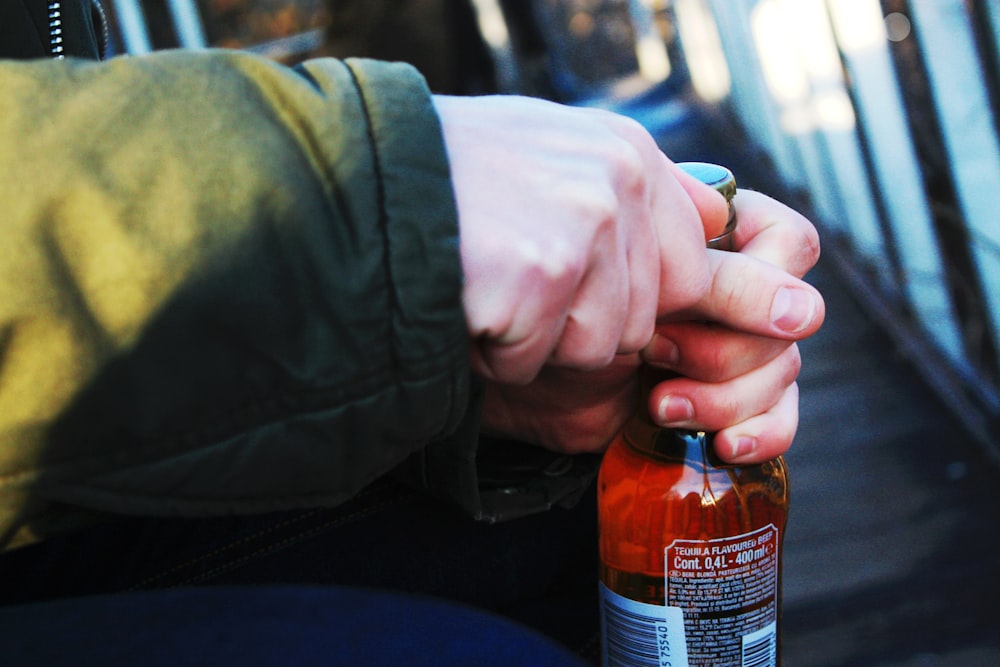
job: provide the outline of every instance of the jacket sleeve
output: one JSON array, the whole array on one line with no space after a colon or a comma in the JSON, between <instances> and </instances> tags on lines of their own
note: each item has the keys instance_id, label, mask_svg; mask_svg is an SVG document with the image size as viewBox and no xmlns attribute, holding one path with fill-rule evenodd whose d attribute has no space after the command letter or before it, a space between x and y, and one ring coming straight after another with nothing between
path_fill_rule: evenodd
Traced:
<instances>
[{"instance_id":1,"label":"jacket sleeve","mask_svg":"<svg viewBox=\"0 0 1000 667\"><path fill-rule=\"evenodd\" d=\"M475 413L470 409L467 337L461 305L456 213L438 120L422 78L407 66L365 61L315 60L294 71L246 54L167 52L106 62L0 62L0 207L0 545L30 541L55 530L67 508L142 514L199 514L258 511L338 503L434 440L475 451Z\"/></svg>"}]
</instances>

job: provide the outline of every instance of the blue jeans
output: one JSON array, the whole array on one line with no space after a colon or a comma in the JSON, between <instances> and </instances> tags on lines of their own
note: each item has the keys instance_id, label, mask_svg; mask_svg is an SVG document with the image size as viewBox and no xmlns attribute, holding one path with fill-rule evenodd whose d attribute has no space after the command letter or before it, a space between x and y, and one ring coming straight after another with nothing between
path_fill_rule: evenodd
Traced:
<instances>
[{"instance_id":1,"label":"blue jeans","mask_svg":"<svg viewBox=\"0 0 1000 667\"><path fill-rule=\"evenodd\" d=\"M77 534L18 549L0 557L0 604L9 605L63 598L181 587L271 585L360 587L432 596L498 614L537 631L579 655L595 656L598 625L595 497L593 488L573 510L559 509L495 525L477 523L442 504L385 479L338 508L284 512L258 516L199 519L119 518Z\"/></svg>"},{"instance_id":2,"label":"blue jeans","mask_svg":"<svg viewBox=\"0 0 1000 667\"><path fill-rule=\"evenodd\" d=\"M77 598L35 605L0 608L0 652L5 664L23 667L52 665L136 667L199 665L255 665L309 667L402 665L436 667L458 665L509 667L516 665L544 665L556 667L582 667L588 664L561 646L506 619L433 598L342 587L267 587L212 587Z\"/></svg>"}]
</instances>

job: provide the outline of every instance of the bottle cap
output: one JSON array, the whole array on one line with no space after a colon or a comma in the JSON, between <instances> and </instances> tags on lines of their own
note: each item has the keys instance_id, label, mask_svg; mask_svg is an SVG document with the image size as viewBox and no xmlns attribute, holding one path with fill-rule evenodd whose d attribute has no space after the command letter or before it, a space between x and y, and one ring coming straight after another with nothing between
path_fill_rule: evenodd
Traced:
<instances>
[{"instance_id":1,"label":"bottle cap","mask_svg":"<svg viewBox=\"0 0 1000 667\"><path fill-rule=\"evenodd\" d=\"M699 162L682 162L677 165L687 173L720 192L730 203L736 194L737 189L735 177L731 171L725 167L711 163Z\"/></svg>"},{"instance_id":2,"label":"bottle cap","mask_svg":"<svg viewBox=\"0 0 1000 667\"><path fill-rule=\"evenodd\" d=\"M729 217L725 228L720 235L708 241L708 247L718 249L731 249L732 243L732 235L736 227L737 222L733 200L737 192L736 180L732 172L725 167L711 163L699 162L682 162L677 165L687 173L720 192L726 199L728 205Z\"/></svg>"}]
</instances>

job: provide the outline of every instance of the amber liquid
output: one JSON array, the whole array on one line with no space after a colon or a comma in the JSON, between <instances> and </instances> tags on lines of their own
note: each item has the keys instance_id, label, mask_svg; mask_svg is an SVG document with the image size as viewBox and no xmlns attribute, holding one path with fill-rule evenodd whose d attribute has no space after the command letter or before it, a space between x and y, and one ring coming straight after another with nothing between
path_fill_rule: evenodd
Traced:
<instances>
[{"instance_id":1,"label":"amber liquid","mask_svg":"<svg viewBox=\"0 0 1000 667\"><path fill-rule=\"evenodd\" d=\"M648 604L665 605L664 550L676 540L709 540L738 536L772 525L778 530L778 588L780 592L780 543L786 525L788 502L787 472L782 458L752 466L732 466L723 464L713 453L711 437L677 437L677 432L658 428L646 420L637 417L632 419L606 452L599 478L600 579L609 589L627 598Z\"/></svg>"}]
</instances>

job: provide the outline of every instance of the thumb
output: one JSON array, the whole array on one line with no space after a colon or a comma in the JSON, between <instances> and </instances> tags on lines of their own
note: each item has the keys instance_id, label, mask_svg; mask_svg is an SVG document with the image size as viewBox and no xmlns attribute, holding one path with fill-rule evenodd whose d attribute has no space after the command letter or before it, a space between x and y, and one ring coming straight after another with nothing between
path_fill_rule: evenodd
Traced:
<instances>
[{"instance_id":1,"label":"thumb","mask_svg":"<svg viewBox=\"0 0 1000 667\"><path fill-rule=\"evenodd\" d=\"M684 170L671 160L668 166L694 204L702 221L706 242L719 236L723 233L728 220L729 212L728 204L724 196L714 188L704 183Z\"/></svg>"}]
</instances>

